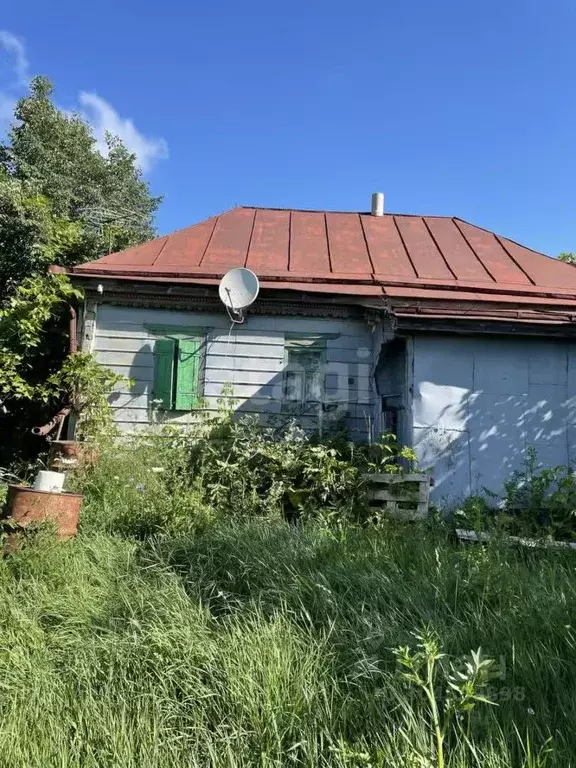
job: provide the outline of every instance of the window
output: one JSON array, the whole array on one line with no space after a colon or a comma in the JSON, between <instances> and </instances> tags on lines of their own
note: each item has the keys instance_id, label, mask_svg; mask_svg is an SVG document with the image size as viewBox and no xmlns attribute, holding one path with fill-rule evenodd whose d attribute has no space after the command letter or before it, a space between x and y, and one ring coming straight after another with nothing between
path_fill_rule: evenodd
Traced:
<instances>
[{"instance_id":1,"label":"window","mask_svg":"<svg viewBox=\"0 0 576 768\"><path fill-rule=\"evenodd\" d=\"M154 352L154 378L153 397L162 409L183 411L193 409L198 403L200 394L199 389L200 351L201 344L199 338L162 338L155 341Z\"/></svg>"},{"instance_id":2,"label":"window","mask_svg":"<svg viewBox=\"0 0 576 768\"><path fill-rule=\"evenodd\" d=\"M287 338L285 348L285 365L283 383L283 403L287 409L303 412L323 402L325 391L325 340L321 338L314 338Z\"/></svg>"}]
</instances>

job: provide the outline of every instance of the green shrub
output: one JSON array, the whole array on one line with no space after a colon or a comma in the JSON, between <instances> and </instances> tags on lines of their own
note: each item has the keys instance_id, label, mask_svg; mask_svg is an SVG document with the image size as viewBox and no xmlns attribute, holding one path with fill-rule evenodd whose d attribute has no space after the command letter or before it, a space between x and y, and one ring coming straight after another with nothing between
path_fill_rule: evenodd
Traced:
<instances>
[{"instance_id":1,"label":"green shrub","mask_svg":"<svg viewBox=\"0 0 576 768\"><path fill-rule=\"evenodd\" d=\"M536 451L532 448L528 448L523 468L512 473L504 483L502 495L485 490L483 494L472 495L465 500L455 514L456 523L478 530L500 530L509 534L551 539L576 540L576 478L573 468L568 466L544 467L539 466Z\"/></svg>"},{"instance_id":2,"label":"green shrub","mask_svg":"<svg viewBox=\"0 0 576 768\"><path fill-rule=\"evenodd\" d=\"M235 421L230 418L216 420L199 438L191 443L191 472L199 481L206 502L224 514L234 517L258 517L283 518L294 521L315 519L337 524L365 521L374 517L375 512L369 508L367 496L367 474L375 471L402 472L405 468L399 460L414 461L413 453L398 446L392 435L385 435L376 445L356 446L341 431L327 436L308 435L294 420L279 426L268 426L254 417Z\"/></svg>"},{"instance_id":3,"label":"green shrub","mask_svg":"<svg viewBox=\"0 0 576 768\"><path fill-rule=\"evenodd\" d=\"M215 519L215 511L205 503L205 495L196 477L190 473L189 464L190 439L176 430L166 429L141 436L128 437L116 442L101 443L99 459L95 467L86 467L75 473L70 488L83 491L85 498L81 519L81 529L87 531L100 530L143 539L161 533L169 534L193 532Z\"/></svg>"},{"instance_id":4,"label":"green shrub","mask_svg":"<svg viewBox=\"0 0 576 768\"><path fill-rule=\"evenodd\" d=\"M511 477L504 485L504 508L510 519L510 527L513 532L525 533L529 535L540 534L550 538L571 539L576 538L576 479L570 466L561 465L554 467L539 467L536 452L533 448L529 448L523 469L513 473Z\"/></svg>"},{"instance_id":5,"label":"green shrub","mask_svg":"<svg viewBox=\"0 0 576 768\"><path fill-rule=\"evenodd\" d=\"M97 466L76 472L73 487L84 492L86 500L81 523L86 529L94 527L141 538L161 532L172 533L192 531L218 518L241 519L286 519L292 522L318 521L331 526L382 522L382 513L369 506L367 476L374 472L403 472L413 466L413 452L399 447L392 435L385 435L378 444L357 446L341 431L321 438L306 433L292 421L273 428L250 416L236 421L225 415L218 418L200 422L188 431L165 427L115 441L100 441L100 457Z\"/></svg>"}]
</instances>

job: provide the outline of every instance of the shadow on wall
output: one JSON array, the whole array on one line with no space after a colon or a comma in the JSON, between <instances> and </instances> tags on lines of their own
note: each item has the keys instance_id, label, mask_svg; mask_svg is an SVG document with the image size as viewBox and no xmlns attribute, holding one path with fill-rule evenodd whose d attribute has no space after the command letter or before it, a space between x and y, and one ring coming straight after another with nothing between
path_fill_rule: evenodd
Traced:
<instances>
[{"instance_id":1,"label":"shadow on wall","mask_svg":"<svg viewBox=\"0 0 576 768\"><path fill-rule=\"evenodd\" d=\"M379 362L377 375L380 394L400 395L400 409L405 422L399 439L409 443L411 431L422 469L431 468L435 476L434 500L450 505L485 487L498 493L513 470L522 468L528 446L534 446L543 465L565 464L576 457L576 346L568 341L490 337L442 337L438 335L414 339L412 412L406 406L406 366L402 349L389 349ZM316 406L291 407L308 428L327 428L344 417L354 440L378 435L376 412L381 402L375 387L374 372L354 350L358 363L331 363L326 367L327 405L321 410ZM286 367L279 358L275 366L262 365L262 370L230 370L220 359L220 368L213 367L205 372L204 387L212 393L211 404L216 409L217 391L231 387L238 403L237 414L258 414L279 420L290 419L290 411L283 406ZM129 375L136 383L131 391L114 396L111 402L143 426L151 420L181 425L195 418L190 413L152 411L153 349L148 341L133 355Z\"/></svg>"},{"instance_id":2,"label":"shadow on wall","mask_svg":"<svg viewBox=\"0 0 576 768\"><path fill-rule=\"evenodd\" d=\"M152 381L147 374L150 369L150 360L153 353L152 347L150 343L145 343L140 348L133 356L128 376L132 383L127 396L125 391L114 391L109 398L110 404L114 407L121 407L125 408L138 401L139 398L148 398L148 394L151 394L151 389Z\"/></svg>"},{"instance_id":3,"label":"shadow on wall","mask_svg":"<svg viewBox=\"0 0 576 768\"><path fill-rule=\"evenodd\" d=\"M513 471L523 467L528 446L534 446L540 464L546 466L566 464L573 460L576 440L576 378L571 369L576 360L571 342L534 339L469 338L465 339L429 339L427 347L420 343L415 350L414 383L414 442L423 467L433 467L436 482L432 498L452 506L464 496L487 489L498 494Z\"/></svg>"},{"instance_id":4,"label":"shadow on wall","mask_svg":"<svg viewBox=\"0 0 576 768\"><path fill-rule=\"evenodd\" d=\"M296 418L307 429L323 432L343 423L349 428L351 438L356 440L375 439L377 431L374 415L377 398L363 348L353 352L358 358L358 363L329 362L322 368L325 391L324 403L306 401L302 394L310 388L314 391L314 382L310 382L307 371L296 363L285 365L275 373L267 370L235 370L231 367L207 368L200 363L200 389L208 403L207 409L216 413L219 401L233 403L237 416L254 415L280 425ZM112 405L123 410L134 422L143 426L148 423L182 425L193 423L196 416L194 411L165 411L154 407L153 344L145 343L133 356L128 376L134 382L128 393L125 389L113 394L110 399ZM200 361L206 362L213 342L206 340L200 346L198 352ZM286 374L289 370L293 374L287 390ZM235 354L230 354L232 367Z\"/></svg>"}]
</instances>

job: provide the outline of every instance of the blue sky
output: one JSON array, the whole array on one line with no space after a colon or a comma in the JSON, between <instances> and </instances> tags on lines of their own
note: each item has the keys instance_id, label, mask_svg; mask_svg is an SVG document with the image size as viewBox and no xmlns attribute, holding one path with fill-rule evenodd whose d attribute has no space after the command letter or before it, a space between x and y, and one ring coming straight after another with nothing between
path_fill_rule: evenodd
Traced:
<instances>
[{"instance_id":1,"label":"blue sky","mask_svg":"<svg viewBox=\"0 0 576 768\"><path fill-rule=\"evenodd\" d=\"M172 231L237 204L364 211L374 190L385 191L387 211L459 216L553 255L576 248L576 5L573 0L508 0L358 3L321 0L295 0L291 3L173 0L101 0L97 5L68 0L2 0L0 67L0 122L14 98L23 92L29 74L48 74L55 83L58 104L80 110L90 118L97 134L108 127L118 132L139 155L153 190L166 196L157 220L160 232Z\"/></svg>"}]
</instances>

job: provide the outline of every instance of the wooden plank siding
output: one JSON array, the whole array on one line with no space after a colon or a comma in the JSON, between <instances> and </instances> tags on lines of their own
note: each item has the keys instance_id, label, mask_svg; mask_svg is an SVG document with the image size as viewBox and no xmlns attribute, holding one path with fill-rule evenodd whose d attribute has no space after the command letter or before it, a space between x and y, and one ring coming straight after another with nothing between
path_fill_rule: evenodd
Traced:
<instances>
[{"instance_id":1,"label":"wooden plank siding","mask_svg":"<svg viewBox=\"0 0 576 768\"><path fill-rule=\"evenodd\" d=\"M153 416L151 404L154 378L154 343L159 336L151 330L155 326L190 328L193 333L203 328L204 339L202 346L203 366L201 388L206 410L216 412L223 388L232 388L232 404L243 413L279 415L282 411L282 387L286 334L329 334L326 339L327 392L337 406L348 413L347 422L354 439L363 439L374 420L376 397L373 380L372 331L367 324L353 320L283 316L249 316L244 324L230 331L228 318L224 315L114 306L101 303L98 308L93 350L97 360L114 371L131 379L134 386L121 385L111 398L117 424L122 430L131 431L146 428ZM162 413L162 420L172 424L191 424L199 413ZM345 402L339 402L342 390ZM311 421L309 417L303 417L303 423Z\"/></svg>"}]
</instances>

